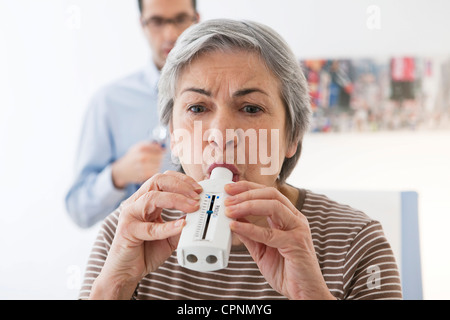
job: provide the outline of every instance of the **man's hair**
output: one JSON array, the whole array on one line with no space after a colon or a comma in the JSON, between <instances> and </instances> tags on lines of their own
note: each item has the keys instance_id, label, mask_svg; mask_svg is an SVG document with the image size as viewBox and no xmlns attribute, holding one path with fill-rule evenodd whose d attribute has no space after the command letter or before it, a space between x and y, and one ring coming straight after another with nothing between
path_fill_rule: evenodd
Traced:
<instances>
[{"instance_id":1,"label":"man's hair","mask_svg":"<svg viewBox=\"0 0 450 320\"><path fill-rule=\"evenodd\" d=\"M296 57L286 42L272 29L262 24L249 21L237 21L226 19L218 19L206 21L191 27L180 36L177 43L168 56L159 81L159 113L161 122L167 126L171 122L176 90L176 84L185 67L202 54L208 52L234 50L245 50L251 52L255 52L260 56L267 66L279 80L281 85L281 94L286 112L286 124L287 142L290 146L293 142L297 144L297 150L294 156L284 160L279 177L280 182L284 183L286 179L291 173L300 157L303 137L308 128L311 114L310 99L307 82Z\"/></svg>"},{"instance_id":2,"label":"man's hair","mask_svg":"<svg viewBox=\"0 0 450 320\"><path fill-rule=\"evenodd\" d=\"M140 13L142 14L143 10L143 0L138 0L138 5ZM192 0L192 4L195 11L197 11L197 2L196 0Z\"/></svg>"}]
</instances>

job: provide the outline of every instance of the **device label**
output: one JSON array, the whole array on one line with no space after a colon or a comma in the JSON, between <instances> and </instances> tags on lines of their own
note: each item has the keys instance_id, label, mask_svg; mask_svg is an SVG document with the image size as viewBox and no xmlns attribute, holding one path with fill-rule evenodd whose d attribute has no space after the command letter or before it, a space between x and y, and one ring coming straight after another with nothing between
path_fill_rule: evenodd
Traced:
<instances>
[{"instance_id":1,"label":"device label","mask_svg":"<svg viewBox=\"0 0 450 320\"><path fill-rule=\"evenodd\" d=\"M212 241L215 231L217 224L219 211L224 199L223 193L205 193L201 203L200 214L194 237L194 240L201 240Z\"/></svg>"}]
</instances>

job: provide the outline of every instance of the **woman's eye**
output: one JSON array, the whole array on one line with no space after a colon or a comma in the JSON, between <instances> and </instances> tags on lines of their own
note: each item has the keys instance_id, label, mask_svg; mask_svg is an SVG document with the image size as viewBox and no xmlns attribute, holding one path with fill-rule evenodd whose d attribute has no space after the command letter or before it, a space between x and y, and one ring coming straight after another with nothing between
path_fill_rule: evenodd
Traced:
<instances>
[{"instance_id":1,"label":"woman's eye","mask_svg":"<svg viewBox=\"0 0 450 320\"><path fill-rule=\"evenodd\" d=\"M193 113L201 113L205 111L207 109L203 106L199 105L193 105L191 106L187 109Z\"/></svg>"},{"instance_id":2,"label":"woman's eye","mask_svg":"<svg viewBox=\"0 0 450 320\"><path fill-rule=\"evenodd\" d=\"M259 112L263 110L259 107L251 105L247 105L249 106L246 106L242 109L244 112L254 114Z\"/></svg>"}]
</instances>

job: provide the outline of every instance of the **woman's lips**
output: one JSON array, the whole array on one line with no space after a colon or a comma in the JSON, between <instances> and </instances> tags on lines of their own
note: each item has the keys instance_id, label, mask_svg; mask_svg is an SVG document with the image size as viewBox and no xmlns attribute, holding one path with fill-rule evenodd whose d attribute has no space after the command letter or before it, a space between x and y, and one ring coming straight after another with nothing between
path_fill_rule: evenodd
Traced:
<instances>
[{"instance_id":1,"label":"woman's lips","mask_svg":"<svg viewBox=\"0 0 450 320\"><path fill-rule=\"evenodd\" d=\"M235 165L229 164L219 164L215 163L211 165L210 165L207 172L209 177L213 169L217 167L221 167L229 169L233 174L232 182L238 182L239 180L240 175L239 171Z\"/></svg>"}]
</instances>

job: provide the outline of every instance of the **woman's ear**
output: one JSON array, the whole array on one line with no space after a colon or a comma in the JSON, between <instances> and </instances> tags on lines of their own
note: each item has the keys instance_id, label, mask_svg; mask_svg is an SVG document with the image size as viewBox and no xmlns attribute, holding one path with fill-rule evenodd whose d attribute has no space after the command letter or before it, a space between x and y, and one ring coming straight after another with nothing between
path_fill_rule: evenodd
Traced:
<instances>
[{"instance_id":1,"label":"woman's ear","mask_svg":"<svg viewBox=\"0 0 450 320\"><path fill-rule=\"evenodd\" d=\"M169 144L171 152L175 151L172 149L174 148L173 141L173 126L172 121L169 121L168 127L169 131Z\"/></svg>"},{"instance_id":2,"label":"woman's ear","mask_svg":"<svg viewBox=\"0 0 450 320\"><path fill-rule=\"evenodd\" d=\"M291 144L288 148L286 152L285 158L291 158L296 154L297 150L298 147L301 142L302 141L298 141L291 143Z\"/></svg>"}]
</instances>

